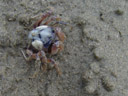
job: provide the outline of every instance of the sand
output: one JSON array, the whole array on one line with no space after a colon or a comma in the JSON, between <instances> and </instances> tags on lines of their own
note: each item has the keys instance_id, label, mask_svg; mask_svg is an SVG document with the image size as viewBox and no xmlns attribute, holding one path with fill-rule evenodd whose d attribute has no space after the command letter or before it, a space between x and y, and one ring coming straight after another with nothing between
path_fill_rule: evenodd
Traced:
<instances>
[{"instance_id":1,"label":"sand","mask_svg":"<svg viewBox=\"0 0 128 96\"><path fill-rule=\"evenodd\" d=\"M0 96L128 96L128 32L128 0L0 0ZM40 71L38 75L34 78L30 78L36 70L39 70L39 66L36 66L34 61L27 63L22 56L21 52L28 43L28 33L32 30L32 26L40 17L44 13L52 8L55 16L61 17L62 21L69 23L73 27L62 25L60 26L67 37L64 43L65 49L60 53L56 55L51 57L57 61L62 72L62 76L58 76L55 69L46 72Z\"/></svg>"}]
</instances>

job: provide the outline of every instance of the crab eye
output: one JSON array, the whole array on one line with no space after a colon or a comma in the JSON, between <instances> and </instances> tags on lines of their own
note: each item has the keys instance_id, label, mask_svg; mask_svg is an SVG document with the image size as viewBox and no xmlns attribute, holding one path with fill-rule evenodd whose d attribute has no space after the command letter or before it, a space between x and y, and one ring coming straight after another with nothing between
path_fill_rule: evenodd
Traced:
<instances>
[{"instance_id":1,"label":"crab eye","mask_svg":"<svg viewBox=\"0 0 128 96\"><path fill-rule=\"evenodd\" d=\"M47 38L50 40L53 38L51 36Z\"/></svg>"},{"instance_id":2,"label":"crab eye","mask_svg":"<svg viewBox=\"0 0 128 96\"><path fill-rule=\"evenodd\" d=\"M41 35L39 33L38 35L41 40Z\"/></svg>"},{"instance_id":3,"label":"crab eye","mask_svg":"<svg viewBox=\"0 0 128 96\"><path fill-rule=\"evenodd\" d=\"M53 34L55 31L53 27L50 27L50 30Z\"/></svg>"},{"instance_id":4,"label":"crab eye","mask_svg":"<svg viewBox=\"0 0 128 96\"><path fill-rule=\"evenodd\" d=\"M52 33L55 33L54 29L53 31L52 29Z\"/></svg>"},{"instance_id":5,"label":"crab eye","mask_svg":"<svg viewBox=\"0 0 128 96\"><path fill-rule=\"evenodd\" d=\"M34 40L36 39L32 39L32 43Z\"/></svg>"}]
</instances>

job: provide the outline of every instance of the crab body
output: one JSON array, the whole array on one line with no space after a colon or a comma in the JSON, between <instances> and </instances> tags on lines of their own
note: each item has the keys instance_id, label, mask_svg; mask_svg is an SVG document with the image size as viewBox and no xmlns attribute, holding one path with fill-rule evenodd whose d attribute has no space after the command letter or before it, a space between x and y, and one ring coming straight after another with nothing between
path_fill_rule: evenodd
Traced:
<instances>
[{"instance_id":1,"label":"crab body","mask_svg":"<svg viewBox=\"0 0 128 96\"><path fill-rule=\"evenodd\" d=\"M52 27L46 26L47 25L44 25L40 26L32 30L29 34L28 38L32 40L33 43L36 39L37 40L41 41L44 47L45 48L49 48L49 47L56 38L55 34L56 36L55 32Z\"/></svg>"},{"instance_id":2,"label":"crab body","mask_svg":"<svg viewBox=\"0 0 128 96\"><path fill-rule=\"evenodd\" d=\"M56 54L62 50L63 50L64 45L63 44L64 41L66 37L64 33L62 31L61 33L61 28L59 27L53 26L57 24L56 23L52 25L47 25L52 21L57 21L61 19L59 18L52 17L42 25L40 25L43 20L48 17L52 14L52 12L48 12L44 14L41 19L38 20L34 25L34 29L29 33L28 38L29 38L31 42L29 46L28 46L26 50L26 55L22 50L22 53L26 61L29 61L33 59L40 60L41 62L41 66L39 67L45 71L47 68L47 64L49 63L53 64L53 66L56 70L59 75L61 74L61 72L57 64L53 59L49 58L47 58L46 53L53 55Z\"/></svg>"}]
</instances>

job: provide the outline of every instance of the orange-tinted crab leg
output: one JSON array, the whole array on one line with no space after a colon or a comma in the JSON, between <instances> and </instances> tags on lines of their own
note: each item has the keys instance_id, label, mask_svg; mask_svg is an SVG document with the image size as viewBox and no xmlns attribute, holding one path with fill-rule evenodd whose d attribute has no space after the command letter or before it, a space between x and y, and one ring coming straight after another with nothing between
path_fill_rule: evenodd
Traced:
<instances>
[{"instance_id":1,"label":"orange-tinted crab leg","mask_svg":"<svg viewBox=\"0 0 128 96\"><path fill-rule=\"evenodd\" d=\"M56 42L52 44L50 54L54 55L55 54L56 54L64 49L64 47L63 42L59 41L56 41Z\"/></svg>"},{"instance_id":2,"label":"orange-tinted crab leg","mask_svg":"<svg viewBox=\"0 0 128 96\"><path fill-rule=\"evenodd\" d=\"M33 59L37 59L37 55L32 53L32 51L28 50L26 50L26 52L28 56L27 58L25 54L22 49L21 51L25 60L28 61L32 60Z\"/></svg>"},{"instance_id":3,"label":"orange-tinted crab leg","mask_svg":"<svg viewBox=\"0 0 128 96\"><path fill-rule=\"evenodd\" d=\"M44 51L40 51L38 54L40 58L41 64L41 69L45 72L47 69L47 59L46 55Z\"/></svg>"},{"instance_id":4,"label":"orange-tinted crab leg","mask_svg":"<svg viewBox=\"0 0 128 96\"><path fill-rule=\"evenodd\" d=\"M61 28L57 27L55 29L57 37L58 37L60 41L64 42L64 41L66 38L65 34L61 31Z\"/></svg>"},{"instance_id":5,"label":"orange-tinted crab leg","mask_svg":"<svg viewBox=\"0 0 128 96\"><path fill-rule=\"evenodd\" d=\"M66 25L70 27L72 31L73 27L71 25L65 22L61 21L58 21L56 22L51 26L56 27L59 25Z\"/></svg>"},{"instance_id":6,"label":"orange-tinted crab leg","mask_svg":"<svg viewBox=\"0 0 128 96\"><path fill-rule=\"evenodd\" d=\"M64 49L64 47L63 43L66 37L64 33L62 31L61 33L61 28L57 27L55 27L55 31L56 35L57 36L59 40L54 42L51 47L51 49L49 53L53 55L56 54Z\"/></svg>"},{"instance_id":7,"label":"orange-tinted crab leg","mask_svg":"<svg viewBox=\"0 0 128 96\"><path fill-rule=\"evenodd\" d=\"M37 21L33 26L35 28L39 26L40 26L41 22L52 14L52 11L50 11L46 13L42 16L42 18Z\"/></svg>"},{"instance_id":8,"label":"orange-tinted crab leg","mask_svg":"<svg viewBox=\"0 0 128 96\"><path fill-rule=\"evenodd\" d=\"M39 55L41 59L42 67L45 72L47 68L47 64L46 66L47 63L51 63L55 66L54 67L59 75L61 75L61 72L59 68L53 59L48 59L45 54L44 51L40 51L39 54Z\"/></svg>"},{"instance_id":9,"label":"orange-tinted crab leg","mask_svg":"<svg viewBox=\"0 0 128 96\"><path fill-rule=\"evenodd\" d=\"M53 16L55 17L52 17L47 21L43 24L45 25L49 25L47 24L53 21L60 21L62 19L58 17Z\"/></svg>"},{"instance_id":10,"label":"orange-tinted crab leg","mask_svg":"<svg viewBox=\"0 0 128 96\"><path fill-rule=\"evenodd\" d=\"M49 63L51 63L55 66L54 67L56 70L58 74L59 75L63 74L62 73L58 66L58 64L52 59L47 59L48 64Z\"/></svg>"}]
</instances>

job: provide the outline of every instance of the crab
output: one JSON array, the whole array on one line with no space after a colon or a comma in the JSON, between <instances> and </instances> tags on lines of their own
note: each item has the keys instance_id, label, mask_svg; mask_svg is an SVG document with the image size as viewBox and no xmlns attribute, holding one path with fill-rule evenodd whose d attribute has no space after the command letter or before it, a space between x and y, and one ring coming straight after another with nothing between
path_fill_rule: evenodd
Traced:
<instances>
[{"instance_id":1,"label":"crab","mask_svg":"<svg viewBox=\"0 0 128 96\"><path fill-rule=\"evenodd\" d=\"M30 61L34 59L35 60L39 60L41 62L40 67L43 71L46 71L47 69L47 64L52 64L53 68L55 68L58 74L61 75L61 73L60 69L54 59L48 58L47 58L46 54L48 54L53 55L58 53L63 50L64 46L64 44L63 43L66 38L65 34L62 32L60 27L57 27L58 23L63 23L60 20L60 18L54 16L47 20L41 25L42 21L43 21L47 18L51 16L53 12L49 11L50 12L46 12L33 26L34 27L32 31L31 30L28 36L29 41L30 39L30 43L26 49L26 50L25 54L22 49L22 53L26 61ZM48 23L51 23L53 20L55 23L51 25Z\"/></svg>"}]
</instances>

